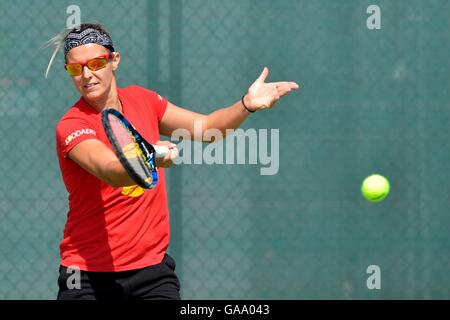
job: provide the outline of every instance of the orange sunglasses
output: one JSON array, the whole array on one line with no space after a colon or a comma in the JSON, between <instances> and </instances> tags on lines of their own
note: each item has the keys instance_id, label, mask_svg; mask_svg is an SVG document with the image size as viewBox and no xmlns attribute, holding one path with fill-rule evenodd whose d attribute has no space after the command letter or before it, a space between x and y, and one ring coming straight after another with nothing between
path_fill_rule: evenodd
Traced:
<instances>
[{"instance_id":1,"label":"orange sunglasses","mask_svg":"<svg viewBox=\"0 0 450 320\"><path fill-rule=\"evenodd\" d=\"M110 53L105 55L104 55L91 59L84 63L79 62L75 63L69 63L65 64L65 69L70 76L79 76L83 73L84 66L88 67L88 69L92 71L96 71L105 68L108 63L112 58L112 54Z\"/></svg>"}]
</instances>

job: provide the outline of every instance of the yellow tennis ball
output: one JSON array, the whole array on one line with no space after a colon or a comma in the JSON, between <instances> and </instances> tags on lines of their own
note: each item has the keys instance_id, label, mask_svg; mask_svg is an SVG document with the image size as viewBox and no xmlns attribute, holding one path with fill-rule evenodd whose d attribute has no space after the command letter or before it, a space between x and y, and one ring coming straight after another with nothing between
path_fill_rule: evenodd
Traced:
<instances>
[{"instance_id":1,"label":"yellow tennis ball","mask_svg":"<svg viewBox=\"0 0 450 320\"><path fill-rule=\"evenodd\" d=\"M379 202L386 198L389 193L390 189L390 185L388 180L383 176L378 174L374 174L365 178L362 184L361 189L363 195L368 201L373 202Z\"/></svg>"}]
</instances>

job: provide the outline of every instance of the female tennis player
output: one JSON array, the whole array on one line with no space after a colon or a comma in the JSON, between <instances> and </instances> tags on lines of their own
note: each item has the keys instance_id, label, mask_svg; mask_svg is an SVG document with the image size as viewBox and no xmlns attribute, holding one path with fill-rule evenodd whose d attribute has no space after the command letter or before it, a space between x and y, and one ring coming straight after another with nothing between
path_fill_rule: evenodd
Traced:
<instances>
[{"instance_id":1,"label":"female tennis player","mask_svg":"<svg viewBox=\"0 0 450 320\"><path fill-rule=\"evenodd\" d=\"M64 48L65 68L81 97L60 120L56 128L57 153L62 176L69 195L69 210L60 249L61 257L58 282L59 288L57 299L87 299L110 300L147 299L180 299L180 285L175 272L175 262L166 252L169 245L169 213L163 169L158 169L159 181L155 189L145 190L137 186L127 173L113 151L101 123L101 111L106 107L115 108L123 114L146 140L153 144L169 147L170 152L156 162L159 168L170 167L178 154L177 147L169 142L160 141L160 135L170 136L175 129L185 128L194 136L194 122L201 121L204 129L216 128L225 133L226 129L236 129L253 112L272 107L282 97L298 87L294 82L264 83L268 73L267 67L239 101L231 106L206 115L193 112L173 104L155 92L135 85L124 88L117 88L116 73L120 64L121 54L115 50L111 37L100 24L83 24L79 27L51 40L55 47L47 72L59 48Z\"/></svg>"}]
</instances>

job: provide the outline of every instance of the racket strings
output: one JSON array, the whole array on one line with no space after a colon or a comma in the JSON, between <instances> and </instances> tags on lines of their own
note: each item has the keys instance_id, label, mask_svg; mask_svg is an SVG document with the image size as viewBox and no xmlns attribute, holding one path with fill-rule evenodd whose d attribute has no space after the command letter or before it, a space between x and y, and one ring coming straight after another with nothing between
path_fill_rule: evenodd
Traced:
<instances>
[{"instance_id":1,"label":"racket strings","mask_svg":"<svg viewBox=\"0 0 450 320\"><path fill-rule=\"evenodd\" d=\"M112 115L108 115L108 119L111 126L112 132L114 133L115 139L124 156L135 173L142 177L151 177L152 175L151 169L147 163L145 155L142 152L134 136L124 125L118 118ZM150 178L146 178L145 180L150 180Z\"/></svg>"}]
</instances>

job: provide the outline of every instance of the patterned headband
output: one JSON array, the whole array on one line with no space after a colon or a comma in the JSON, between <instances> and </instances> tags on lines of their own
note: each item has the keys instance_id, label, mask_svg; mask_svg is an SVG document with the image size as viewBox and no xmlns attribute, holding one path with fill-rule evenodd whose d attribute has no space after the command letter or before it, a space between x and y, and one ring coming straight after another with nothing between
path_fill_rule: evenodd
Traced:
<instances>
[{"instance_id":1,"label":"patterned headband","mask_svg":"<svg viewBox=\"0 0 450 320\"><path fill-rule=\"evenodd\" d=\"M91 43L95 43L103 46L114 52L115 51L113 45L111 38L106 34L92 28L87 28L81 32L71 31L65 39L64 44L64 51L65 57L69 51L74 48L83 45Z\"/></svg>"}]
</instances>

